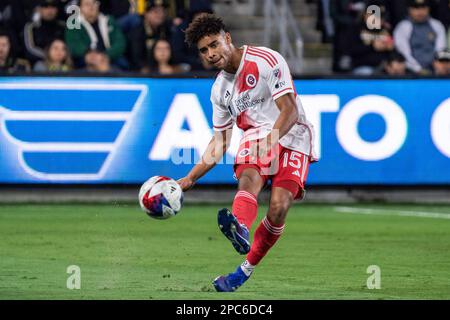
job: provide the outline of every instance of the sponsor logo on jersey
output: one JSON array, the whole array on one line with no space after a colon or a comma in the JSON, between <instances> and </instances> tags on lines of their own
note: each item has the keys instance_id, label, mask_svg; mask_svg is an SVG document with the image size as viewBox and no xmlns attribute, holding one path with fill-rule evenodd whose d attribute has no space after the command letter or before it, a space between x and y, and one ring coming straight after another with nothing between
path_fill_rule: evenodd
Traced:
<instances>
[{"instance_id":1,"label":"sponsor logo on jersey","mask_svg":"<svg viewBox=\"0 0 450 320\"><path fill-rule=\"evenodd\" d=\"M240 98L236 100L235 101L236 108L239 112L243 112L248 109L254 107L259 104L263 103L265 100L265 98L257 98L252 100L249 93L247 92L245 95Z\"/></svg>"},{"instance_id":2,"label":"sponsor logo on jersey","mask_svg":"<svg viewBox=\"0 0 450 320\"><path fill-rule=\"evenodd\" d=\"M286 82L284 81L280 81L276 83L275 88L278 89L279 89L285 86L286 84Z\"/></svg>"},{"instance_id":3,"label":"sponsor logo on jersey","mask_svg":"<svg viewBox=\"0 0 450 320\"><path fill-rule=\"evenodd\" d=\"M231 116L234 117L235 115L235 114L232 107L229 105L227 108Z\"/></svg>"},{"instance_id":4,"label":"sponsor logo on jersey","mask_svg":"<svg viewBox=\"0 0 450 320\"><path fill-rule=\"evenodd\" d=\"M274 70L273 73L276 78L281 79L282 73L281 75L281 70L278 68Z\"/></svg>"}]
</instances>

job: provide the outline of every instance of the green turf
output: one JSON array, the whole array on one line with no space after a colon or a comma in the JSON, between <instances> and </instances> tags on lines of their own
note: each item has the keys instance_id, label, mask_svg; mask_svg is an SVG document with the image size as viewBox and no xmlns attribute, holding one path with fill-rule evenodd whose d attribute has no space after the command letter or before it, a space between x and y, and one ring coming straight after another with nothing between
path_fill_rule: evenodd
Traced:
<instances>
[{"instance_id":1,"label":"green turf","mask_svg":"<svg viewBox=\"0 0 450 320\"><path fill-rule=\"evenodd\" d=\"M250 280L236 293L215 293L210 282L218 275L232 271L242 260L219 231L216 224L217 206L186 206L177 217L164 221L149 219L137 206L67 205L2 205L0 209L0 299L433 299L450 299L450 219L445 219L378 215L374 216L335 212L333 206L297 205L291 209L284 234L278 243L258 267ZM424 206L389 206L361 205L357 207L384 209L388 215L391 210L405 210L450 213L450 207ZM367 275L366 270L369 265L378 265L381 269L381 289L369 290L366 286ZM68 265L78 265L81 269L81 290L66 289ZM266 208L260 207L260 219Z\"/></svg>"}]
</instances>

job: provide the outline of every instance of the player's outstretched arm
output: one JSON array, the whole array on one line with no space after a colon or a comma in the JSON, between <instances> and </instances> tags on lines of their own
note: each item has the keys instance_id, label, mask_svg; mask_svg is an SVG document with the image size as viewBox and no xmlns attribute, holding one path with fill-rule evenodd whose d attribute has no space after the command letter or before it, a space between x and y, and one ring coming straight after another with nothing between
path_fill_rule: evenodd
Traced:
<instances>
[{"instance_id":1,"label":"player's outstretched arm","mask_svg":"<svg viewBox=\"0 0 450 320\"><path fill-rule=\"evenodd\" d=\"M182 178L177 181L181 187L184 192L192 188L198 179L199 179L203 176L215 166L222 158L229 146L229 142L231 141L231 130L224 130L226 131L216 132L215 133L203 155L200 162L196 164L188 174L187 176Z\"/></svg>"}]
</instances>

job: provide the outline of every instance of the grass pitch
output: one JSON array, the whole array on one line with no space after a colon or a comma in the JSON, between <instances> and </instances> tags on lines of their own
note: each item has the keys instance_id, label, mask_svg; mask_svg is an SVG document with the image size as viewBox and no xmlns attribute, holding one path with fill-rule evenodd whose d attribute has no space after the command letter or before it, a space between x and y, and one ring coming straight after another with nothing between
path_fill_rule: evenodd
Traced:
<instances>
[{"instance_id":1,"label":"grass pitch","mask_svg":"<svg viewBox=\"0 0 450 320\"><path fill-rule=\"evenodd\" d=\"M236 253L229 242L221 234L216 224L216 213L219 206L200 206L186 205L177 217L164 221L150 219L134 205L1 205L0 210L0 299L450 299L450 218L450 206L411 206L361 205L343 210L332 205L296 205L290 210L284 235L258 267L250 280L235 293L216 293L210 283L216 276L233 271L243 258ZM68 278L67 267L75 264L81 268L81 290L68 290L65 284ZM381 268L381 289L367 289L366 282L369 275L366 271L371 264ZM260 205L258 223L267 208ZM434 216L427 213L439 213Z\"/></svg>"}]
</instances>

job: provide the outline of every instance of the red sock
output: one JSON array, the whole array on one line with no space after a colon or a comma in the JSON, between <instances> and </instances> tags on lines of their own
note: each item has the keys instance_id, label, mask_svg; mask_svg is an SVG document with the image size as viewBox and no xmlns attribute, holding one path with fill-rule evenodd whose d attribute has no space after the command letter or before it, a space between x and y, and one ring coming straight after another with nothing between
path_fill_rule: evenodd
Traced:
<instances>
[{"instance_id":1,"label":"red sock","mask_svg":"<svg viewBox=\"0 0 450 320\"><path fill-rule=\"evenodd\" d=\"M278 226L273 224L265 217L261 222L255 232L253 243L250 251L247 256L247 260L250 264L254 266L258 264L280 237L284 229L284 224Z\"/></svg>"},{"instance_id":2,"label":"red sock","mask_svg":"<svg viewBox=\"0 0 450 320\"><path fill-rule=\"evenodd\" d=\"M239 223L246 225L250 231L251 227L257 216L258 206L256 196L246 191L238 191L234 199L232 207L232 212L236 217Z\"/></svg>"}]
</instances>

